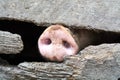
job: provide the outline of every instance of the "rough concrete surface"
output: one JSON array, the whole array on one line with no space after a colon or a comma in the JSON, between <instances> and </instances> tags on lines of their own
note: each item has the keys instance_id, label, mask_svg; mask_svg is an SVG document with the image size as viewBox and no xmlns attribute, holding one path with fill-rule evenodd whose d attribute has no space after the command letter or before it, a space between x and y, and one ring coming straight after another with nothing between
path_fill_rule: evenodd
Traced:
<instances>
[{"instance_id":1,"label":"rough concrete surface","mask_svg":"<svg viewBox=\"0 0 120 80\"><path fill-rule=\"evenodd\" d=\"M8 18L11 19L15 19L25 21L31 21L38 24L39 25L41 25L49 23L63 23L69 26L74 25L72 26L77 26L80 28L96 29L108 31L120 32L120 26L119 28L120 22L120 5L119 7L120 1L118 0L26 0L28 1L24 0L0 0L0 19Z\"/></svg>"}]
</instances>

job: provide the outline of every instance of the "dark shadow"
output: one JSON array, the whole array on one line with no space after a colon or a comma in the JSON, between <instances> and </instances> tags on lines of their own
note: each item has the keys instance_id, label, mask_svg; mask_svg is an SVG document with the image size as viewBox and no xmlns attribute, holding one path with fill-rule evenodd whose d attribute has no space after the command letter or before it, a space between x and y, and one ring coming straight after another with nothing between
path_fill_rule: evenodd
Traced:
<instances>
[{"instance_id":1,"label":"dark shadow","mask_svg":"<svg viewBox=\"0 0 120 80\"><path fill-rule=\"evenodd\" d=\"M1 57L6 60L11 64L17 64L21 62L28 61L44 61L44 60L39 53L37 47L37 42L39 37L43 31L44 31L45 27L36 26L35 24L26 22L19 21L9 20L0 20L0 30L7 31L12 32L10 33L15 33L21 35L24 45L24 50L20 53L16 55L12 54L10 55L0 54L0 58Z\"/></svg>"},{"instance_id":2,"label":"dark shadow","mask_svg":"<svg viewBox=\"0 0 120 80\"><path fill-rule=\"evenodd\" d=\"M117 79L120 80L120 78Z\"/></svg>"}]
</instances>

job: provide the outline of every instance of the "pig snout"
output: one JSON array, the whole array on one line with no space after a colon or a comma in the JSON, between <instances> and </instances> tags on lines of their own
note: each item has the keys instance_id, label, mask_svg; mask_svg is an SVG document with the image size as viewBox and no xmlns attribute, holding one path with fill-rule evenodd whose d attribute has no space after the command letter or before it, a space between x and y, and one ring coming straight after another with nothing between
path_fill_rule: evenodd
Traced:
<instances>
[{"instance_id":1,"label":"pig snout","mask_svg":"<svg viewBox=\"0 0 120 80\"><path fill-rule=\"evenodd\" d=\"M38 40L38 48L41 55L45 58L51 61L56 61L60 62L63 61L65 56L71 55L75 55L78 51L78 46L76 42L68 30L68 28L66 28L60 25L53 25L49 27L42 33L42 34Z\"/></svg>"}]
</instances>

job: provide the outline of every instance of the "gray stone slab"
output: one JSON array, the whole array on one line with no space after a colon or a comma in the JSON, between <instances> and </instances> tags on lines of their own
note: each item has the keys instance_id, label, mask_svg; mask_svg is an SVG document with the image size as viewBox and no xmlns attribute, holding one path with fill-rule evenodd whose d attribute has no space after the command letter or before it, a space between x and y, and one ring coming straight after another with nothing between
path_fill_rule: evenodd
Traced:
<instances>
[{"instance_id":1,"label":"gray stone slab","mask_svg":"<svg viewBox=\"0 0 120 80\"><path fill-rule=\"evenodd\" d=\"M84 28L82 27L89 29L97 29L101 30L119 32L120 30L120 26L119 28L120 22L120 5L119 7L120 1L118 0L21 0L0 0L0 19L6 18L13 19L13 18L18 20L27 21L31 21L39 25L43 25L43 23L47 24L48 23L63 23L69 26L75 27L76 26L79 28Z\"/></svg>"},{"instance_id":2,"label":"gray stone slab","mask_svg":"<svg viewBox=\"0 0 120 80\"><path fill-rule=\"evenodd\" d=\"M0 31L0 54L15 54L20 53L23 49L24 45L23 47L23 43L20 35L16 34L13 34L9 32L4 31Z\"/></svg>"},{"instance_id":3,"label":"gray stone slab","mask_svg":"<svg viewBox=\"0 0 120 80\"><path fill-rule=\"evenodd\" d=\"M90 46L81 51L81 55L77 55L69 57L67 57L65 62L63 63L48 63L34 62L28 63L30 62L25 62L18 65L19 68L25 71L27 71L31 74L27 74L30 76L36 76L36 78L39 78L44 79L44 78L52 80L58 80L56 79L60 78L60 80L64 80L62 79L64 78L68 80L70 79L71 80L118 80L120 77L120 44L101 44L103 45L95 46Z\"/></svg>"}]
</instances>

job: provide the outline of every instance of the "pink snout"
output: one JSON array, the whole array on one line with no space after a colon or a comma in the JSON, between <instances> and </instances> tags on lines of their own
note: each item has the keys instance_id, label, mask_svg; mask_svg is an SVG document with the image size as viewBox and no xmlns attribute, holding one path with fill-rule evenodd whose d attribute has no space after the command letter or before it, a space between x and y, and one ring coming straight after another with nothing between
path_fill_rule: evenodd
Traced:
<instances>
[{"instance_id":1,"label":"pink snout","mask_svg":"<svg viewBox=\"0 0 120 80\"><path fill-rule=\"evenodd\" d=\"M75 55L78 51L78 46L74 39L68 30L68 28L66 28L60 25L53 25L49 27L42 33L42 34L38 40L38 48L41 55L45 58L51 61L56 61L60 62L63 61L65 56L71 55Z\"/></svg>"}]
</instances>

